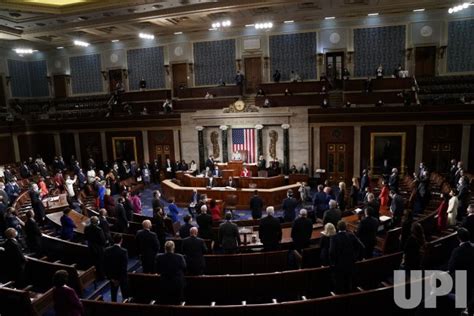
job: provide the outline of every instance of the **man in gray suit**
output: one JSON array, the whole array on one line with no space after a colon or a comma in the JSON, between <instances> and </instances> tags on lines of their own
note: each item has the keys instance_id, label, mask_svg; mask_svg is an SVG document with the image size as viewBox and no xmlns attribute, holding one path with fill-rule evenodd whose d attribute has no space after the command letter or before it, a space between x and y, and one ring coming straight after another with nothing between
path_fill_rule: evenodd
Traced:
<instances>
[{"instance_id":1,"label":"man in gray suit","mask_svg":"<svg viewBox=\"0 0 474 316\"><path fill-rule=\"evenodd\" d=\"M225 215L225 222L220 225L218 233L218 237L219 243L224 250L224 253L229 254L236 253L237 249L241 242L239 233L238 228L236 224L231 222L232 215L229 211Z\"/></svg>"}]
</instances>

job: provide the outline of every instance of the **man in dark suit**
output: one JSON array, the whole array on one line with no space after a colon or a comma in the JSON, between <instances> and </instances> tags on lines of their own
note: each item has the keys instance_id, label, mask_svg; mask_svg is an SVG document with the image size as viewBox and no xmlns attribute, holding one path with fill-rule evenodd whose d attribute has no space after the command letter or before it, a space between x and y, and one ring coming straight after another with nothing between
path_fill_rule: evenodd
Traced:
<instances>
[{"instance_id":1,"label":"man in dark suit","mask_svg":"<svg viewBox=\"0 0 474 316\"><path fill-rule=\"evenodd\" d=\"M301 253L302 249L309 247L313 229L312 221L308 218L306 209L301 209L299 218L294 221L292 226L291 235L293 242L294 248Z\"/></svg>"},{"instance_id":2,"label":"man in dark suit","mask_svg":"<svg viewBox=\"0 0 474 316\"><path fill-rule=\"evenodd\" d=\"M365 247L365 251L364 258L369 259L373 257L373 251L376 244L376 238L379 225L379 220L373 216L373 211L369 206L364 210L365 216L360 222L357 229L357 235Z\"/></svg>"},{"instance_id":3,"label":"man in dark suit","mask_svg":"<svg viewBox=\"0 0 474 316\"><path fill-rule=\"evenodd\" d=\"M474 242L474 204L470 204L467 210L468 214L464 219L462 223L462 226L469 231L470 235L470 241L473 242Z\"/></svg>"},{"instance_id":4,"label":"man in dark suit","mask_svg":"<svg viewBox=\"0 0 474 316\"><path fill-rule=\"evenodd\" d=\"M203 239L197 237L198 235L198 230L195 226L190 229L190 236L182 240L182 252L185 257L187 268L188 273L191 275L202 275L204 271L205 263L204 254L207 253L207 247Z\"/></svg>"},{"instance_id":5,"label":"man in dark suit","mask_svg":"<svg viewBox=\"0 0 474 316\"><path fill-rule=\"evenodd\" d=\"M40 229L34 218L34 212L30 209L26 214L27 219L25 223L24 229L26 237L26 242L29 250L37 255L41 255L41 248L42 240L41 238L42 234Z\"/></svg>"},{"instance_id":6,"label":"man in dark suit","mask_svg":"<svg viewBox=\"0 0 474 316\"><path fill-rule=\"evenodd\" d=\"M211 215L207 213L207 207L206 205L202 205L200 211L201 209L201 213L196 217L196 221L199 227L199 237L203 239L212 239L212 217Z\"/></svg>"},{"instance_id":7,"label":"man in dark suit","mask_svg":"<svg viewBox=\"0 0 474 316\"><path fill-rule=\"evenodd\" d=\"M365 168L362 172L362 174L360 184L360 192L365 192L365 189L370 186L368 172Z\"/></svg>"},{"instance_id":8,"label":"man in dark suit","mask_svg":"<svg viewBox=\"0 0 474 316\"><path fill-rule=\"evenodd\" d=\"M274 206L268 206L266 210L267 216L260 219L259 232L259 237L263 245L265 251L273 251L279 249L279 244L282 238L282 231L280 223L278 219L274 217Z\"/></svg>"},{"instance_id":9,"label":"man in dark suit","mask_svg":"<svg viewBox=\"0 0 474 316\"><path fill-rule=\"evenodd\" d=\"M392 200L390 207L390 211L392 212L393 216L393 224L394 226L398 226L401 222L405 207L405 202L402 196L397 193L394 191L390 191L390 196Z\"/></svg>"},{"instance_id":10,"label":"man in dark suit","mask_svg":"<svg viewBox=\"0 0 474 316\"><path fill-rule=\"evenodd\" d=\"M232 217L232 213L228 212L225 215L225 222L220 225L218 233L218 240L225 253L231 254L237 252L237 249L241 242L239 233L238 228L236 224L231 222Z\"/></svg>"},{"instance_id":11,"label":"man in dark suit","mask_svg":"<svg viewBox=\"0 0 474 316\"><path fill-rule=\"evenodd\" d=\"M236 188L237 187L237 183L236 182L231 175L230 177L229 175L228 181L225 182L225 186L228 187Z\"/></svg>"},{"instance_id":12,"label":"man in dark suit","mask_svg":"<svg viewBox=\"0 0 474 316\"><path fill-rule=\"evenodd\" d=\"M213 170L212 172L212 176L215 177L221 177L222 175L222 174L218 166L216 165Z\"/></svg>"},{"instance_id":13,"label":"man in dark suit","mask_svg":"<svg viewBox=\"0 0 474 316\"><path fill-rule=\"evenodd\" d=\"M85 237L87 241L89 251L92 259L96 268L96 276L99 281L105 278L103 262L104 264L104 249L106 245L106 240L104 234L102 230L99 226L99 218L93 215L90 220L90 224L85 227L84 232Z\"/></svg>"},{"instance_id":14,"label":"man in dark suit","mask_svg":"<svg viewBox=\"0 0 474 316\"><path fill-rule=\"evenodd\" d=\"M160 246L156 233L151 231L152 225L151 220L143 220L142 225L143 229L138 231L136 235L136 240L138 252L139 252L143 270L144 273L153 273L154 262L156 254L159 252Z\"/></svg>"},{"instance_id":15,"label":"man in dark suit","mask_svg":"<svg viewBox=\"0 0 474 316\"><path fill-rule=\"evenodd\" d=\"M254 219L258 219L262 217L263 201L259 195L257 189L256 191L255 189L254 194L250 200L250 208L253 220Z\"/></svg>"},{"instance_id":16,"label":"man in dark suit","mask_svg":"<svg viewBox=\"0 0 474 316\"><path fill-rule=\"evenodd\" d=\"M334 200L330 200L329 203L329 209L324 213L323 218L323 225L326 225L327 223L331 223L336 227L338 222L340 221L342 217L342 213L340 209L337 208L337 202Z\"/></svg>"},{"instance_id":17,"label":"man in dark suit","mask_svg":"<svg viewBox=\"0 0 474 316\"><path fill-rule=\"evenodd\" d=\"M392 172L389 178L389 186L390 190L392 190L396 192L398 192L399 186L399 180L398 169L393 167Z\"/></svg>"},{"instance_id":18,"label":"man in dark suit","mask_svg":"<svg viewBox=\"0 0 474 316\"><path fill-rule=\"evenodd\" d=\"M185 284L185 280L184 275L186 271L186 263L184 258L182 255L174 253L175 249L175 245L173 241L167 241L165 244L165 254L157 254L155 261L155 271L160 274L160 304L180 304L183 299L183 295Z\"/></svg>"},{"instance_id":19,"label":"man in dark suit","mask_svg":"<svg viewBox=\"0 0 474 316\"><path fill-rule=\"evenodd\" d=\"M20 244L17 240L18 233L16 229L12 228L8 228L5 232L5 238L8 240L3 244L4 250L4 258L8 258L2 264L2 269L6 274L7 280L11 281L15 281L15 287L20 288L24 285L25 281L25 272L26 260L24 255Z\"/></svg>"},{"instance_id":20,"label":"man in dark suit","mask_svg":"<svg viewBox=\"0 0 474 316\"><path fill-rule=\"evenodd\" d=\"M190 230L193 226L194 227L190 222L191 222L191 217L190 215L186 215L183 217L184 223L185 224L181 226L179 230L179 234L181 239L182 239L186 238L190 236Z\"/></svg>"},{"instance_id":21,"label":"man in dark suit","mask_svg":"<svg viewBox=\"0 0 474 316\"><path fill-rule=\"evenodd\" d=\"M367 208L370 208L372 212L371 215L375 217L375 218L379 218L380 216L380 204L375 198L375 197L373 193L368 193L367 196L367 200L364 204L366 209Z\"/></svg>"},{"instance_id":22,"label":"man in dark suit","mask_svg":"<svg viewBox=\"0 0 474 316\"><path fill-rule=\"evenodd\" d=\"M153 192L152 206L152 210L155 211L159 208L165 209L160 199L161 195L160 191L157 190Z\"/></svg>"},{"instance_id":23,"label":"man in dark suit","mask_svg":"<svg viewBox=\"0 0 474 316\"><path fill-rule=\"evenodd\" d=\"M324 214L324 213L328 208L327 194L324 191L324 186L322 185L318 185L317 190L317 191L313 196L313 202L314 220L317 218L322 218Z\"/></svg>"},{"instance_id":24,"label":"man in dark suit","mask_svg":"<svg viewBox=\"0 0 474 316\"><path fill-rule=\"evenodd\" d=\"M287 222L292 222L295 218L296 216L295 211L298 204L297 200L293 197L293 192L290 188L287 193L287 197L283 202L282 208L284 212L284 221Z\"/></svg>"},{"instance_id":25,"label":"man in dark suit","mask_svg":"<svg viewBox=\"0 0 474 316\"><path fill-rule=\"evenodd\" d=\"M455 280L455 271L467 271L467 294L467 298L468 314L473 316L474 310L474 246L470 242L470 235L466 228L459 228L457 232L458 238L460 242L459 247L453 250L448 265L448 270L451 275Z\"/></svg>"},{"instance_id":26,"label":"man in dark suit","mask_svg":"<svg viewBox=\"0 0 474 316\"><path fill-rule=\"evenodd\" d=\"M114 226L116 232L124 233L126 232L129 225L124 206L125 199L123 197L119 197L119 198L115 207L115 214L117 221Z\"/></svg>"},{"instance_id":27,"label":"man in dark suit","mask_svg":"<svg viewBox=\"0 0 474 316\"><path fill-rule=\"evenodd\" d=\"M176 164L173 162L168 158L167 158L165 163L165 167L166 177L168 179L173 179L175 176L176 168Z\"/></svg>"},{"instance_id":28,"label":"man in dark suit","mask_svg":"<svg viewBox=\"0 0 474 316\"><path fill-rule=\"evenodd\" d=\"M102 230L104 234L104 236L106 240L106 244L111 244L114 242L113 241L110 230L110 225L107 219L107 213L106 209L100 209L99 212L99 226Z\"/></svg>"},{"instance_id":29,"label":"man in dark suit","mask_svg":"<svg viewBox=\"0 0 474 316\"><path fill-rule=\"evenodd\" d=\"M360 250L360 246L358 240L353 234L346 231L346 223L343 221L339 221L337 225L337 234L331 237L330 242L329 255L332 272L335 283L335 290L337 294L351 293L352 289L353 272L355 269L355 264Z\"/></svg>"},{"instance_id":30,"label":"man in dark suit","mask_svg":"<svg viewBox=\"0 0 474 316\"><path fill-rule=\"evenodd\" d=\"M207 167L212 170L214 167L214 159L212 155L210 155L206 161L205 163L205 167Z\"/></svg>"},{"instance_id":31,"label":"man in dark suit","mask_svg":"<svg viewBox=\"0 0 474 316\"><path fill-rule=\"evenodd\" d=\"M128 254L127 250L121 247L122 241L122 234L115 234L113 238L114 240L114 245L107 248L104 253L104 258L105 266L107 267L106 272L107 277L110 279L111 291L111 300L116 303L117 300L117 295L119 287L120 287L123 299L128 298L128 278L127 274Z\"/></svg>"},{"instance_id":32,"label":"man in dark suit","mask_svg":"<svg viewBox=\"0 0 474 316\"><path fill-rule=\"evenodd\" d=\"M459 179L458 184L458 198L459 202L457 218L460 222L464 217L466 215L466 211L469 203L470 198L469 187L469 181L467 177L462 175Z\"/></svg>"},{"instance_id":33,"label":"man in dark suit","mask_svg":"<svg viewBox=\"0 0 474 316\"><path fill-rule=\"evenodd\" d=\"M259 159L258 160L258 170L266 170L266 161L263 156L264 155L260 155Z\"/></svg>"}]
</instances>

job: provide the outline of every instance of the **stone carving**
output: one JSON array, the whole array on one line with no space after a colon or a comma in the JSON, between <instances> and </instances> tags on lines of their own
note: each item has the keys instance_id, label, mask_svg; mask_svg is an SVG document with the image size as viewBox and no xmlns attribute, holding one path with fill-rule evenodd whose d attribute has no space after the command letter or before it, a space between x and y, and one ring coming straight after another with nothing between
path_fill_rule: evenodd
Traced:
<instances>
[{"instance_id":1,"label":"stone carving","mask_svg":"<svg viewBox=\"0 0 474 316\"><path fill-rule=\"evenodd\" d=\"M277 131L273 130L272 129L269 133L270 142L269 145L269 154L272 159L277 159L276 148L276 144L278 140L278 135Z\"/></svg>"},{"instance_id":2,"label":"stone carving","mask_svg":"<svg viewBox=\"0 0 474 316\"><path fill-rule=\"evenodd\" d=\"M220 154L220 150L219 143L218 138L219 140L219 134L217 131L213 131L210 135L210 138L212 146L213 157L215 158L219 158Z\"/></svg>"},{"instance_id":3,"label":"stone carving","mask_svg":"<svg viewBox=\"0 0 474 316\"><path fill-rule=\"evenodd\" d=\"M235 102L229 105L229 107L224 109L223 112L226 113L230 113L249 112L258 112L259 110L257 107L247 104L240 99Z\"/></svg>"}]
</instances>

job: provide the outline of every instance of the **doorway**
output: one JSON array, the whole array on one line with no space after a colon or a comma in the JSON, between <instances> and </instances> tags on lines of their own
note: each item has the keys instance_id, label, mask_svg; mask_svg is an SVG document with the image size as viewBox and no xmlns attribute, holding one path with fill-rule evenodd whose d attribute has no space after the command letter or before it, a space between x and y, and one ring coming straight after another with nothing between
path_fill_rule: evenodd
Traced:
<instances>
[{"instance_id":1,"label":"doorway","mask_svg":"<svg viewBox=\"0 0 474 316\"><path fill-rule=\"evenodd\" d=\"M436 70L436 53L437 49L436 46L428 46L424 47L415 47L415 76L418 77L435 76Z\"/></svg>"},{"instance_id":2,"label":"doorway","mask_svg":"<svg viewBox=\"0 0 474 316\"><path fill-rule=\"evenodd\" d=\"M326 53L325 57L326 65L326 75L333 89L342 89L342 72L344 68L344 52L329 52L331 53Z\"/></svg>"},{"instance_id":3,"label":"doorway","mask_svg":"<svg viewBox=\"0 0 474 316\"><path fill-rule=\"evenodd\" d=\"M258 88L262 81L262 64L261 57L252 57L244 59L244 68L246 80L245 81L245 94L252 94L256 93Z\"/></svg>"},{"instance_id":4,"label":"doorway","mask_svg":"<svg viewBox=\"0 0 474 316\"><path fill-rule=\"evenodd\" d=\"M181 86L182 87L187 87L187 64L185 63L179 63L177 64L172 64L172 68L173 88L173 95L174 97L178 97L178 92Z\"/></svg>"},{"instance_id":5,"label":"doorway","mask_svg":"<svg viewBox=\"0 0 474 316\"><path fill-rule=\"evenodd\" d=\"M64 75L55 75L53 76L53 80L54 94L55 98L66 98L68 95L67 90L68 92L67 85L68 76Z\"/></svg>"},{"instance_id":6,"label":"doorway","mask_svg":"<svg viewBox=\"0 0 474 316\"><path fill-rule=\"evenodd\" d=\"M331 181L344 181L346 178L346 173L348 169L348 163L346 155L346 145L341 143L338 144L332 143L327 145L327 179Z\"/></svg>"},{"instance_id":7,"label":"doorway","mask_svg":"<svg viewBox=\"0 0 474 316\"><path fill-rule=\"evenodd\" d=\"M121 82L123 87L122 74L122 69L111 69L108 74L109 78L109 91L110 93L114 92L117 86L117 83Z\"/></svg>"}]
</instances>

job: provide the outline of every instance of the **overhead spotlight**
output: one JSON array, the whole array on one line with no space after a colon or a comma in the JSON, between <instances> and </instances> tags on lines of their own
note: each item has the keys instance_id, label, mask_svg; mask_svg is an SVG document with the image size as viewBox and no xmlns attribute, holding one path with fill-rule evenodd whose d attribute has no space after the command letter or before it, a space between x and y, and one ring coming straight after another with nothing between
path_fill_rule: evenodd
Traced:
<instances>
[{"instance_id":1,"label":"overhead spotlight","mask_svg":"<svg viewBox=\"0 0 474 316\"><path fill-rule=\"evenodd\" d=\"M143 39L147 39L151 40L155 38L156 37L152 34L146 33L139 33L139 37Z\"/></svg>"},{"instance_id":2,"label":"overhead spotlight","mask_svg":"<svg viewBox=\"0 0 474 316\"><path fill-rule=\"evenodd\" d=\"M223 28L231 26L231 21L229 20L223 20L225 21L220 21L212 23L212 25L211 25L213 29L218 29L222 27Z\"/></svg>"},{"instance_id":3,"label":"overhead spotlight","mask_svg":"<svg viewBox=\"0 0 474 316\"><path fill-rule=\"evenodd\" d=\"M87 47L91 44L90 43L78 40L74 40L74 45L83 47Z\"/></svg>"},{"instance_id":4,"label":"overhead spotlight","mask_svg":"<svg viewBox=\"0 0 474 316\"><path fill-rule=\"evenodd\" d=\"M117 39L114 39L110 41L113 43L115 43L121 41Z\"/></svg>"},{"instance_id":5,"label":"overhead spotlight","mask_svg":"<svg viewBox=\"0 0 474 316\"><path fill-rule=\"evenodd\" d=\"M33 49L21 48L15 48L17 49L13 49L17 54L22 55L27 54L31 54L35 51Z\"/></svg>"},{"instance_id":6,"label":"overhead spotlight","mask_svg":"<svg viewBox=\"0 0 474 316\"><path fill-rule=\"evenodd\" d=\"M413 12L422 12L426 10L423 8L419 8L421 9L414 9Z\"/></svg>"},{"instance_id":7,"label":"overhead spotlight","mask_svg":"<svg viewBox=\"0 0 474 316\"><path fill-rule=\"evenodd\" d=\"M332 20L336 18L333 16L328 16L330 17L325 17L325 20Z\"/></svg>"},{"instance_id":8,"label":"overhead spotlight","mask_svg":"<svg viewBox=\"0 0 474 316\"><path fill-rule=\"evenodd\" d=\"M64 47L63 46L59 46L55 48L59 50L64 49Z\"/></svg>"},{"instance_id":9,"label":"overhead spotlight","mask_svg":"<svg viewBox=\"0 0 474 316\"><path fill-rule=\"evenodd\" d=\"M253 27L256 25L254 24L246 24L245 27Z\"/></svg>"},{"instance_id":10,"label":"overhead spotlight","mask_svg":"<svg viewBox=\"0 0 474 316\"><path fill-rule=\"evenodd\" d=\"M378 13L369 13L368 16L377 16L380 14Z\"/></svg>"},{"instance_id":11,"label":"overhead spotlight","mask_svg":"<svg viewBox=\"0 0 474 316\"><path fill-rule=\"evenodd\" d=\"M179 35L183 34L183 32L174 32L175 35Z\"/></svg>"},{"instance_id":12,"label":"overhead spotlight","mask_svg":"<svg viewBox=\"0 0 474 316\"><path fill-rule=\"evenodd\" d=\"M271 22L266 22L262 23L256 23L255 25L255 29L269 29L273 27L273 23Z\"/></svg>"},{"instance_id":13,"label":"overhead spotlight","mask_svg":"<svg viewBox=\"0 0 474 316\"><path fill-rule=\"evenodd\" d=\"M294 20L287 20L283 22L286 24L290 24L294 23Z\"/></svg>"}]
</instances>

